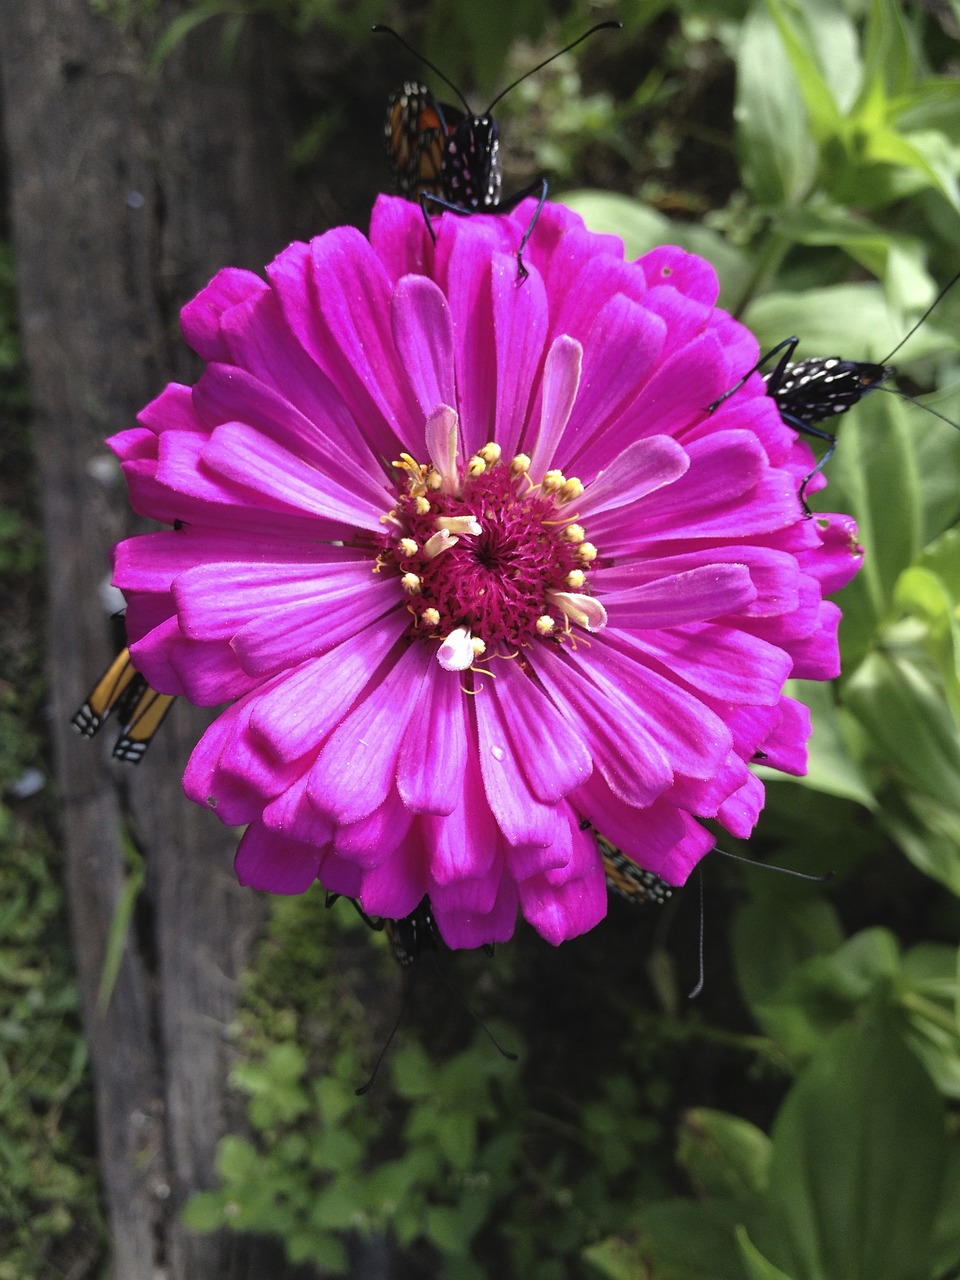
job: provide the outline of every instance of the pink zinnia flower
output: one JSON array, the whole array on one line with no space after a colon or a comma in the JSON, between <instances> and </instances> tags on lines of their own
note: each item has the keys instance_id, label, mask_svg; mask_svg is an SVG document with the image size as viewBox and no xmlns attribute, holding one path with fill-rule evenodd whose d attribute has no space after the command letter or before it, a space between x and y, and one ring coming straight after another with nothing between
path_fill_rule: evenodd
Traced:
<instances>
[{"instance_id":1,"label":"pink zinnia flower","mask_svg":"<svg viewBox=\"0 0 960 1280\"><path fill-rule=\"evenodd\" d=\"M717 279L708 263L673 247L625 264L618 239L592 234L563 206L546 205L525 254L530 278L518 288L515 249L531 214L526 204L509 217L443 217L434 246L417 205L384 197L375 208L370 239L343 227L281 252L266 276L225 269L182 313L183 334L208 365L194 388L172 384L141 414L139 427L113 437L137 511L175 528L132 538L116 547L116 581L127 597L132 660L155 688L207 706L232 701L196 746L184 777L187 794L230 824L248 824L235 863L242 882L281 893L302 892L316 879L377 915L401 919L429 895L439 930L452 947L508 939L518 910L552 943L583 933L604 917L607 895L595 830L659 877L678 885L715 841L697 818L714 818L739 837L750 833L763 803L763 787L747 766L762 750L766 765L803 772L808 712L781 692L787 676L824 680L838 674L837 608L822 598L852 577L860 559L847 517L804 519L796 489L812 462L756 376L711 415L706 409L757 360L756 340L716 305Z\"/></svg>"}]
</instances>

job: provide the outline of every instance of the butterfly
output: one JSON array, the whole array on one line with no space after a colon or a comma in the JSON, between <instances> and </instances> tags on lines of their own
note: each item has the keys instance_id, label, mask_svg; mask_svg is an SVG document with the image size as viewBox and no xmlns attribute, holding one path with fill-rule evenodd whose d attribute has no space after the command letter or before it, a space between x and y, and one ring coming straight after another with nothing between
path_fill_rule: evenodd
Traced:
<instances>
[{"instance_id":1,"label":"butterfly","mask_svg":"<svg viewBox=\"0 0 960 1280\"><path fill-rule=\"evenodd\" d=\"M640 867L603 837L598 834L597 839L603 862L605 877L608 890L615 893L634 904L653 902L661 905L672 896L673 887L652 873Z\"/></svg>"},{"instance_id":2,"label":"butterfly","mask_svg":"<svg viewBox=\"0 0 960 1280\"><path fill-rule=\"evenodd\" d=\"M784 340L765 354L745 376L708 409L712 412L751 376L779 354L780 358L774 369L762 374L768 394L774 399L783 421L801 433L826 442L827 447L814 468L801 482L799 496L806 514L810 514L805 498L805 491L811 480L823 470L835 451L837 439L834 434L818 425L848 411L868 393L881 387L897 374L896 368L888 362L925 321L944 296L960 278L960 271L944 287L920 318L881 362L848 361L838 356L809 357L799 361L792 360L800 339L794 336ZM959 426L928 406L920 405L927 411L959 430Z\"/></svg>"},{"instance_id":3,"label":"butterfly","mask_svg":"<svg viewBox=\"0 0 960 1280\"><path fill-rule=\"evenodd\" d=\"M435 73L454 91L465 109L439 102L425 85L409 81L389 99L385 128L388 159L400 194L419 202L432 237L431 212L448 211L461 216L476 213L509 213L525 199L539 192L538 204L517 250L518 282L528 275L522 256L547 196L547 181L542 177L508 198L503 198L499 126L492 114L493 107L519 83L602 28L621 27L620 22L608 21L597 25L510 84L481 115L474 114L460 89L390 27L375 23L372 31L391 35Z\"/></svg>"},{"instance_id":4,"label":"butterfly","mask_svg":"<svg viewBox=\"0 0 960 1280\"><path fill-rule=\"evenodd\" d=\"M115 714L120 722L120 733L112 752L113 757L127 763L139 763L174 702L175 696L158 693L132 665L129 649L125 647L99 678L82 705L72 718L72 723L84 737L93 738L110 715Z\"/></svg>"},{"instance_id":5,"label":"butterfly","mask_svg":"<svg viewBox=\"0 0 960 1280\"><path fill-rule=\"evenodd\" d=\"M426 949L437 950L439 946L439 935L433 915L429 897L425 897L412 913L400 920L382 919L382 926L389 941L394 958L404 968L410 968Z\"/></svg>"}]
</instances>

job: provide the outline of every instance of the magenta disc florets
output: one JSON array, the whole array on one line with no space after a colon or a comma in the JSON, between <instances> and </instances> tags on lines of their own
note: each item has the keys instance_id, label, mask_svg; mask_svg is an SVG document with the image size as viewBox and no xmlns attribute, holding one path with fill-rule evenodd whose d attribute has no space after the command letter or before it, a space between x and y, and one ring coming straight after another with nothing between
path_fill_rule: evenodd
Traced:
<instances>
[{"instance_id":1,"label":"magenta disc florets","mask_svg":"<svg viewBox=\"0 0 960 1280\"><path fill-rule=\"evenodd\" d=\"M446 640L453 633L464 635L475 656L522 646L538 637L563 636L571 612L566 602L571 593L582 594L596 551L569 510L569 504L583 492L581 482L550 471L537 486L528 478L529 460L523 454L504 464L495 445L489 445L468 462L457 481L445 480L432 465L420 465L406 455L396 465L406 476L388 520L392 533L384 536L378 564L381 571L391 567L400 575L414 620L413 633L423 638Z\"/></svg>"}]
</instances>

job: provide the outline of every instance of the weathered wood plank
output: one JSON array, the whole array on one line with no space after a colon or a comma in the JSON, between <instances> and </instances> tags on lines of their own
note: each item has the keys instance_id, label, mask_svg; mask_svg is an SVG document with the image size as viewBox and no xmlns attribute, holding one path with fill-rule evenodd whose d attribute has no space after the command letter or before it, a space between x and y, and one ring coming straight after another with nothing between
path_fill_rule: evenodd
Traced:
<instances>
[{"instance_id":1,"label":"weathered wood plank","mask_svg":"<svg viewBox=\"0 0 960 1280\"><path fill-rule=\"evenodd\" d=\"M87 0L35 0L0 6L0 62L25 351L31 380L48 552L52 726L64 806L64 836L75 943L95 1080L101 1157L118 1280L201 1280L286 1273L275 1252L255 1242L195 1236L176 1217L189 1193L214 1182L213 1152L225 1123L226 1027L234 1010L237 983L262 911L256 896L238 889L231 872L232 835L183 799L179 775L205 717L181 705L137 773L107 761L108 747L83 742L68 728L69 716L109 654L109 625L96 589L108 571L108 547L130 527L122 485L109 483L102 437L132 423L136 412L172 375L189 376L189 360L176 336L177 309L225 262L259 267L289 238L290 203L282 170L283 149L261 108L270 47L258 41L226 79L218 79L215 33L199 38L152 79L144 74L145 51L92 12ZM145 857L146 878L107 1009L96 1005L107 939L127 882L130 843Z\"/></svg>"}]
</instances>

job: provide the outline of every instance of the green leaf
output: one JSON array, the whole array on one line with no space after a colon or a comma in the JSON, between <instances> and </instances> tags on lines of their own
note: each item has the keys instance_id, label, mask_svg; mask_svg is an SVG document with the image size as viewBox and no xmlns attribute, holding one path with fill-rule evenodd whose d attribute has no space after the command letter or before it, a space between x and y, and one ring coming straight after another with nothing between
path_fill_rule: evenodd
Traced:
<instances>
[{"instance_id":1,"label":"green leaf","mask_svg":"<svg viewBox=\"0 0 960 1280\"><path fill-rule=\"evenodd\" d=\"M631 1279L649 1275L659 1280L744 1280L744 1271L733 1231L741 1218L738 1208L728 1203L672 1200L651 1205L643 1209L637 1218L636 1233L639 1264L630 1275Z\"/></svg>"},{"instance_id":2,"label":"green leaf","mask_svg":"<svg viewBox=\"0 0 960 1280\"><path fill-rule=\"evenodd\" d=\"M738 1226L736 1230L736 1238L744 1263L749 1280L791 1280L793 1279L765 1258L753 1244L744 1226Z\"/></svg>"},{"instance_id":3,"label":"green leaf","mask_svg":"<svg viewBox=\"0 0 960 1280\"><path fill-rule=\"evenodd\" d=\"M677 1158L699 1190L709 1196L745 1199L764 1190L766 1186L771 1141L762 1130L738 1116L706 1108L698 1108L685 1113L680 1129Z\"/></svg>"},{"instance_id":4,"label":"green leaf","mask_svg":"<svg viewBox=\"0 0 960 1280\"><path fill-rule=\"evenodd\" d=\"M225 1222L223 1193L218 1192L198 1192L192 1196L182 1210L181 1221L190 1229L201 1232L210 1232L218 1230Z\"/></svg>"},{"instance_id":5,"label":"green leaf","mask_svg":"<svg viewBox=\"0 0 960 1280\"><path fill-rule=\"evenodd\" d=\"M934 1273L937 1277L955 1273L960 1261L960 1145L955 1138L950 1146L945 1175L942 1182L939 1208L934 1228L933 1247L935 1262Z\"/></svg>"},{"instance_id":6,"label":"green leaf","mask_svg":"<svg viewBox=\"0 0 960 1280\"><path fill-rule=\"evenodd\" d=\"M424 1232L428 1239L442 1252L460 1256L469 1249L469 1240L463 1233L459 1215L454 1208L433 1204L426 1209Z\"/></svg>"},{"instance_id":7,"label":"green leaf","mask_svg":"<svg viewBox=\"0 0 960 1280\"><path fill-rule=\"evenodd\" d=\"M897 0L871 0L864 41L864 97L871 88L880 88L885 98L892 98L909 90L913 77L913 59L909 37L903 18L903 10Z\"/></svg>"},{"instance_id":8,"label":"green leaf","mask_svg":"<svg viewBox=\"0 0 960 1280\"><path fill-rule=\"evenodd\" d=\"M857 669L843 688L844 701L865 727L884 766L912 790L935 802L939 809L960 816L960 740L953 720L944 704L942 692L926 672L903 656L892 656L877 652L870 655Z\"/></svg>"},{"instance_id":9,"label":"green leaf","mask_svg":"<svg viewBox=\"0 0 960 1280\"><path fill-rule=\"evenodd\" d=\"M841 945L844 936L838 915L830 903L818 897L789 898L779 895L772 903L768 894L758 895L756 899L738 912L734 919L731 939L735 966L741 991L754 1013L777 993L802 963L813 956L832 953Z\"/></svg>"},{"instance_id":10,"label":"green leaf","mask_svg":"<svg viewBox=\"0 0 960 1280\"><path fill-rule=\"evenodd\" d=\"M408 1099L414 1099L432 1096L436 1071L425 1053L418 1045L408 1044L395 1051L392 1064L392 1073L395 1086L400 1095Z\"/></svg>"},{"instance_id":11,"label":"green leaf","mask_svg":"<svg viewBox=\"0 0 960 1280\"><path fill-rule=\"evenodd\" d=\"M878 1280L917 1280L930 1274L931 1238L946 1153L944 1108L928 1075L886 1019L871 1019L838 1031L814 1059L788 1097L775 1122L770 1170L770 1205L777 1210L785 1231L762 1242L766 1253L796 1280Z\"/></svg>"},{"instance_id":12,"label":"green leaf","mask_svg":"<svg viewBox=\"0 0 960 1280\"><path fill-rule=\"evenodd\" d=\"M218 1172L223 1180L228 1183L244 1183L254 1174L259 1162L259 1157L255 1148L247 1141L234 1135L227 1135L220 1142L217 1151L216 1163Z\"/></svg>"},{"instance_id":13,"label":"green leaf","mask_svg":"<svg viewBox=\"0 0 960 1280\"><path fill-rule=\"evenodd\" d=\"M740 29L737 51L737 93L735 115L742 179L747 189L760 205L776 208L796 203L812 186L818 162L817 149L807 129L802 97L792 73L789 60L773 19L761 9L755 8L748 15Z\"/></svg>"},{"instance_id":14,"label":"green leaf","mask_svg":"<svg viewBox=\"0 0 960 1280\"><path fill-rule=\"evenodd\" d=\"M775 20L806 109L811 133L816 141L821 144L840 131L842 116L830 84L817 65L811 40L804 35L795 15L782 0L767 0L767 4Z\"/></svg>"}]
</instances>

